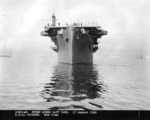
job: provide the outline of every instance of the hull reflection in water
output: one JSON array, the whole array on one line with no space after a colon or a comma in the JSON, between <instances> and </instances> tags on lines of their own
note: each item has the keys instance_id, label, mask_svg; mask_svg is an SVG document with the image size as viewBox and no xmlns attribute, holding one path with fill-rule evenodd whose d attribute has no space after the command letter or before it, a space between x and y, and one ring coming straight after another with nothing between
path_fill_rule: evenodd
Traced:
<instances>
[{"instance_id":1,"label":"hull reflection in water","mask_svg":"<svg viewBox=\"0 0 150 120\"><path fill-rule=\"evenodd\" d=\"M94 67L93 65L75 65L63 64L59 64L56 66L55 67L53 75L50 80L49 83L45 83L44 88L45 89L41 92L41 96L48 102L50 102L50 104L49 109L53 110L57 110L68 109L72 110L76 109L77 110L82 109L80 110L95 109L102 109L102 106L98 104L97 104L93 101L97 99L95 98L102 99L103 99L102 95L106 92L104 83L103 82L102 77Z\"/></svg>"}]
</instances>

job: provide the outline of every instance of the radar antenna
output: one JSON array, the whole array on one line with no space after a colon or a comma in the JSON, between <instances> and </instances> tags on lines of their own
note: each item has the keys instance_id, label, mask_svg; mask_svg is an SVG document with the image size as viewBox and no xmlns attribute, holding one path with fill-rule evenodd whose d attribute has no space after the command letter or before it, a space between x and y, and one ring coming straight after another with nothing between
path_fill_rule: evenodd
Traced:
<instances>
[{"instance_id":1,"label":"radar antenna","mask_svg":"<svg viewBox=\"0 0 150 120\"><path fill-rule=\"evenodd\" d=\"M54 13L53 12L52 19L52 26L56 26L56 17Z\"/></svg>"}]
</instances>

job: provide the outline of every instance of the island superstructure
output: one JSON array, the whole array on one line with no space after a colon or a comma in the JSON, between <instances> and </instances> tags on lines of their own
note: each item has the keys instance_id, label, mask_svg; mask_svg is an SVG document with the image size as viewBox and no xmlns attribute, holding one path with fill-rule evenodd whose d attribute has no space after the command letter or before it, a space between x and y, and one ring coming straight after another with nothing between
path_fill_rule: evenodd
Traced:
<instances>
[{"instance_id":1,"label":"island superstructure","mask_svg":"<svg viewBox=\"0 0 150 120\"><path fill-rule=\"evenodd\" d=\"M58 53L58 62L62 63L75 64L92 64L93 62L93 53L97 51L98 49L98 43L97 39L102 37L103 35L107 35L107 31L103 30L100 26L88 25L84 25L81 23L74 23L71 25L66 24L65 26L61 26L59 22L57 26L56 23L56 18L54 14L52 16L52 24L50 25L45 26L45 29L41 33L42 36L46 36L50 37L52 41L53 41L55 46L51 47L52 49Z\"/></svg>"}]
</instances>

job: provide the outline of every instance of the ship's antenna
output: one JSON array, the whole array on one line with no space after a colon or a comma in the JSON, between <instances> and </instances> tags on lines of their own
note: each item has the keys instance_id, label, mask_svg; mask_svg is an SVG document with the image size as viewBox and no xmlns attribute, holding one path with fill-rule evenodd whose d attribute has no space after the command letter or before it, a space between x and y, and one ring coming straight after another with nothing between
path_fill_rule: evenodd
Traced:
<instances>
[{"instance_id":1,"label":"ship's antenna","mask_svg":"<svg viewBox=\"0 0 150 120\"><path fill-rule=\"evenodd\" d=\"M52 26L56 26L56 17L54 13L52 15Z\"/></svg>"}]
</instances>

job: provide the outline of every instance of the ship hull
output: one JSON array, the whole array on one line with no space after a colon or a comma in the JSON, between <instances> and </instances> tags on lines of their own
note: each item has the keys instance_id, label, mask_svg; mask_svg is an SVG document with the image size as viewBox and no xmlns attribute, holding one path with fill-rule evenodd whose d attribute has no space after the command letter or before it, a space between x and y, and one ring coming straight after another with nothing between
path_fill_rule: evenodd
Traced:
<instances>
[{"instance_id":1,"label":"ship hull","mask_svg":"<svg viewBox=\"0 0 150 120\"><path fill-rule=\"evenodd\" d=\"M92 45L91 39L89 35L87 34L83 34L81 30L82 29L74 28L69 27L69 28L64 30L62 33L63 34L57 34L56 38L57 38L58 43L59 47L58 54L58 62L62 63L75 64L92 64L93 62L93 52L91 47Z\"/></svg>"}]
</instances>

